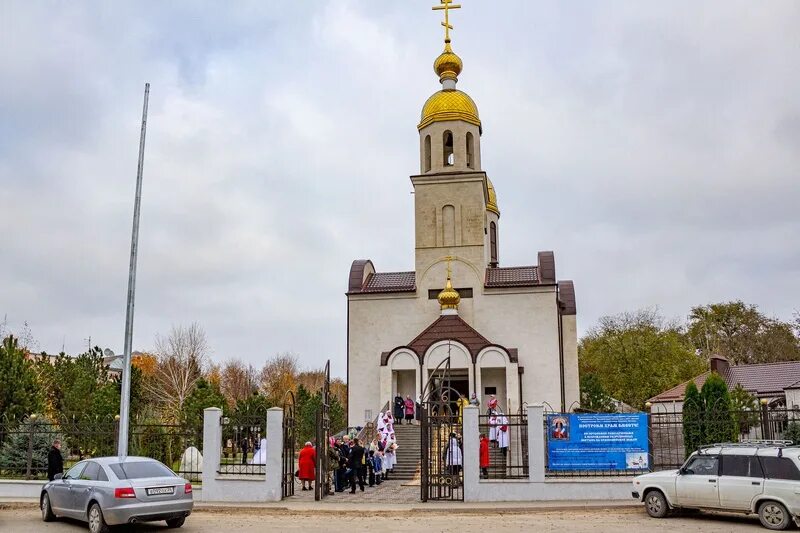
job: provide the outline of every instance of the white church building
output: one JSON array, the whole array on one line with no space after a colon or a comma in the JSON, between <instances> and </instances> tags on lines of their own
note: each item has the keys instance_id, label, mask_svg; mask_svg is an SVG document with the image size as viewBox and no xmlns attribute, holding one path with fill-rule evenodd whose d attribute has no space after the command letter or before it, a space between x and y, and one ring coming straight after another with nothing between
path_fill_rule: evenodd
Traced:
<instances>
[{"instance_id":1,"label":"white church building","mask_svg":"<svg viewBox=\"0 0 800 533\"><path fill-rule=\"evenodd\" d=\"M369 259L354 260L349 273L347 339L348 425L356 426L372 420L380 409L396 395L418 399L432 370L449 356L453 387L466 397L476 393L484 410L488 396L495 395L505 413L516 413L523 404L547 402L554 410L569 411L579 400L575 290L572 281L558 279L553 251L539 251L534 265L503 266L500 254L500 214L496 192L481 163L481 123L475 101L455 87L463 62L452 50L448 36L444 50L433 65L443 87L423 104L419 128L420 172L411 176L415 201L415 243L414 270L403 272L383 272ZM443 289L451 283L455 292Z\"/></svg>"}]
</instances>

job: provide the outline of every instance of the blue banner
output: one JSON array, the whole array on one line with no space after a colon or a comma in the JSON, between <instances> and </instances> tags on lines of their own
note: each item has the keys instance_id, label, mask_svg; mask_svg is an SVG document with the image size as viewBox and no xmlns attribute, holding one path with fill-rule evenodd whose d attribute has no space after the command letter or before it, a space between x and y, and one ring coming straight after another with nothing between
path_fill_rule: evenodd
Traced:
<instances>
[{"instance_id":1,"label":"blue banner","mask_svg":"<svg viewBox=\"0 0 800 533\"><path fill-rule=\"evenodd\" d=\"M648 445L647 413L636 413L632 414L556 414L547 416L548 470L648 470Z\"/></svg>"}]
</instances>

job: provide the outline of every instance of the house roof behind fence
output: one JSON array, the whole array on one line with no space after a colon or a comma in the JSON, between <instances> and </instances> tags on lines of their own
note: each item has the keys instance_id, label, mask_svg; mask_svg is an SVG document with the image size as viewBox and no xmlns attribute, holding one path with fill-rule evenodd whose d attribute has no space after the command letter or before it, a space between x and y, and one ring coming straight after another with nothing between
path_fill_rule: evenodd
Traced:
<instances>
[{"instance_id":1,"label":"house roof behind fence","mask_svg":"<svg viewBox=\"0 0 800 533\"><path fill-rule=\"evenodd\" d=\"M729 366L721 373L730 391L738 384L748 392L758 397L765 397L781 395L785 389L800 388L800 361L787 361L782 362ZM710 370L692 379L680 384L649 399L650 403L664 402L683 401L686 388L690 381L694 381L697 387L701 388L710 374Z\"/></svg>"}]
</instances>

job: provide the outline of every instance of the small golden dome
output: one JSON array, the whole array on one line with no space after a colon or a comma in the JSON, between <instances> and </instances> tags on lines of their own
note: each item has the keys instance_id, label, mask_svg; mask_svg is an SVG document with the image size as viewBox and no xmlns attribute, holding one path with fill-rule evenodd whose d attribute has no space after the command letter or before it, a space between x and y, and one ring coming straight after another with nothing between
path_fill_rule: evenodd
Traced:
<instances>
[{"instance_id":1,"label":"small golden dome","mask_svg":"<svg viewBox=\"0 0 800 533\"><path fill-rule=\"evenodd\" d=\"M465 93L459 90L442 90L435 93L426 101L423 107L421 115L421 121L417 129L421 129L435 122L454 120L462 120L478 126L481 126L477 107L473 100Z\"/></svg>"},{"instance_id":2,"label":"small golden dome","mask_svg":"<svg viewBox=\"0 0 800 533\"><path fill-rule=\"evenodd\" d=\"M460 301L460 294L453 288L449 274L448 276L445 288L439 293L438 300L442 309L457 309Z\"/></svg>"},{"instance_id":3,"label":"small golden dome","mask_svg":"<svg viewBox=\"0 0 800 533\"><path fill-rule=\"evenodd\" d=\"M499 218L500 214L499 208L497 202L496 192L490 179L487 177L488 200L486 210L495 213Z\"/></svg>"},{"instance_id":4,"label":"small golden dome","mask_svg":"<svg viewBox=\"0 0 800 533\"><path fill-rule=\"evenodd\" d=\"M461 72L463 68L463 64L461 58L452 51L449 41L445 46L445 50L438 56L434 62L434 70L440 78L440 81L451 79L455 80Z\"/></svg>"}]
</instances>

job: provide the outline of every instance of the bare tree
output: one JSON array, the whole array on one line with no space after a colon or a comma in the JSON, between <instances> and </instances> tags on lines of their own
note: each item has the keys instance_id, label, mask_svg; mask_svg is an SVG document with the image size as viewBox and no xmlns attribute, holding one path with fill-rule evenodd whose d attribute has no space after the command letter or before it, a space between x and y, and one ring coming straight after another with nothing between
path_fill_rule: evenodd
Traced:
<instances>
[{"instance_id":1,"label":"bare tree","mask_svg":"<svg viewBox=\"0 0 800 533\"><path fill-rule=\"evenodd\" d=\"M202 371L208 355L208 347L205 332L198 323L193 323L189 326L173 326L168 336L157 335L155 343L156 367L152 379L147 381L145 387L154 400L160 404L164 414L175 419L179 416L185 401L194 388L196 383L202 376Z\"/></svg>"},{"instance_id":2,"label":"bare tree","mask_svg":"<svg viewBox=\"0 0 800 533\"><path fill-rule=\"evenodd\" d=\"M234 407L238 401L245 400L258 390L258 381L256 369L251 365L245 365L240 359L234 359L225 363L221 371L220 387L221 391L230 407Z\"/></svg>"},{"instance_id":3,"label":"bare tree","mask_svg":"<svg viewBox=\"0 0 800 533\"><path fill-rule=\"evenodd\" d=\"M297 383L296 378L298 374L298 366L297 355L287 352L275 356L267 361L261 371L259 377L261 392L276 403L280 402L287 391L290 390L295 391Z\"/></svg>"}]
</instances>

